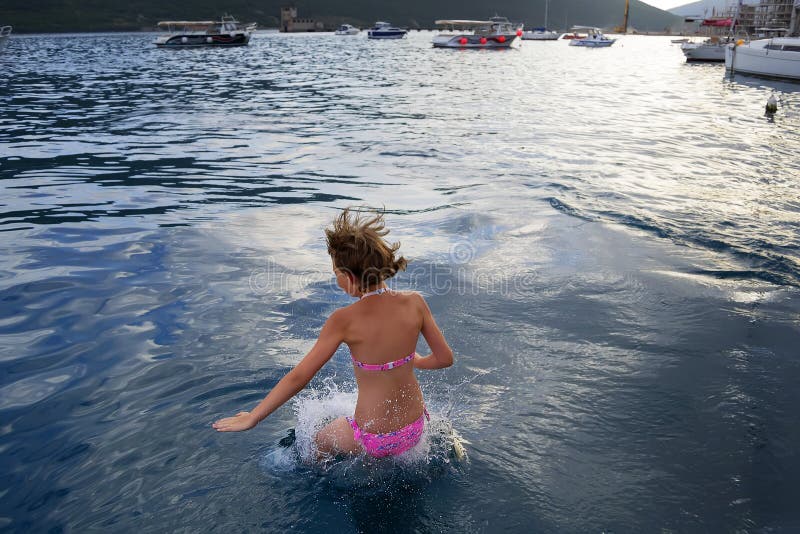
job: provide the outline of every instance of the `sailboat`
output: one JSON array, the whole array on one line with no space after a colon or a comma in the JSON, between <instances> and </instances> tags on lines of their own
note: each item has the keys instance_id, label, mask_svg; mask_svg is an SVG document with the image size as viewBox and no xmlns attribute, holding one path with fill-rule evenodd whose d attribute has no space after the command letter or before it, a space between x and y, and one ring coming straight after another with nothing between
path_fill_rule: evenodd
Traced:
<instances>
[{"instance_id":1,"label":"sailboat","mask_svg":"<svg viewBox=\"0 0 800 534\"><path fill-rule=\"evenodd\" d=\"M725 68L733 73L742 73L775 78L784 78L800 82L800 0L794 0L790 26L787 36L755 40L748 42L742 40L729 44L725 51Z\"/></svg>"},{"instance_id":2,"label":"sailboat","mask_svg":"<svg viewBox=\"0 0 800 534\"><path fill-rule=\"evenodd\" d=\"M547 29L548 22L549 0L546 0L545 5L545 26L543 27L534 28L531 30L523 32L521 38L524 40L556 40L560 37L557 32Z\"/></svg>"}]
</instances>

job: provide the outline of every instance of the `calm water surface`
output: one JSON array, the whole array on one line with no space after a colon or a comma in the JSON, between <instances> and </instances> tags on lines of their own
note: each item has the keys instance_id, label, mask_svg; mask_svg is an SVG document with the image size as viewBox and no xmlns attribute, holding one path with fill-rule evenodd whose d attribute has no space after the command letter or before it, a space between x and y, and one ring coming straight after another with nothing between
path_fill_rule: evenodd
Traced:
<instances>
[{"instance_id":1,"label":"calm water surface","mask_svg":"<svg viewBox=\"0 0 800 534\"><path fill-rule=\"evenodd\" d=\"M0 59L0 251L0 528L12 531L339 531L494 532L707 531L790 532L800 529L800 416L800 298L800 85L739 76L727 80L720 65L687 65L669 38L628 36L606 51L572 48L564 42L525 43L521 50L495 53L433 50L424 31L400 42L369 42L362 36L258 34L247 49L158 51L148 35L15 36ZM327 314L350 301L334 287L321 230L340 208L350 205L382 208L412 267L394 285L424 293L458 356L453 369L418 374L435 420L452 422L468 442L468 463L432 452L429 461L394 467L325 470L303 464L277 442L293 427L301 430L309 412L348 408L354 385L346 351L338 352L305 394L247 434L216 434L208 427L214 419L254 405L310 347ZM774 118L764 117L764 104L774 91L782 103Z\"/></svg>"}]
</instances>

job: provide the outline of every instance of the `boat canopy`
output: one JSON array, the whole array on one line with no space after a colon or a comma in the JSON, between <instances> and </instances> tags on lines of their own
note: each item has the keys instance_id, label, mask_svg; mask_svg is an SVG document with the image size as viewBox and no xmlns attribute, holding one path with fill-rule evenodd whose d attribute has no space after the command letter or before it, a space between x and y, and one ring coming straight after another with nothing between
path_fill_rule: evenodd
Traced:
<instances>
[{"instance_id":1,"label":"boat canopy","mask_svg":"<svg viewBox=\"0 0 800 534\"><path fill-rule=\"evenodd\" d=\"M701 26L714 27L729 27L733 26L734 22L733 18L725 18L723 19L704 19L701 24Z\"/></svg>"},{"instance_id":2,"label":"boat canopy","mask_svg":"<svg viewBox=\"0 0 800 534\"><path fill-rule=\"evenodd\" d=\"M211 21L162 21L158 22L158 26L211 26L219 23L217 22Z\"/></svg>"},{"instance_id":3,"label":"boat canopy","mask_svg":"<svg viewBox=\"0 0 800 534\"><path fill-rule=\"evenodd\" d=\"M573 31L577 30L592 31L596 33L600 33L602 29L592 26L574 26L570 29Z\"/></svg>"},{"instance_id":4,"label":"boat canopy","mask_svg":"<svg viewBox=\"0 0 800 534\"><path fill-rule=\"evenodd\" d=\"M436 20L435 25L452 26L466 27L479 26L484 26L489 25L494 23L492 21L470 20L452 20L445 19L441 20Z\"/></svg>"}]
</instances>

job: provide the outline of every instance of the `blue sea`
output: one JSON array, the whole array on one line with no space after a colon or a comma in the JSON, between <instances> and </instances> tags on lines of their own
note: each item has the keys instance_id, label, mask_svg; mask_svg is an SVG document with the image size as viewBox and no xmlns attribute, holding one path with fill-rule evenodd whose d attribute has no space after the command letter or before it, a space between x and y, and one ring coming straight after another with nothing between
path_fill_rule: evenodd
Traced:
<instances>
[{"instance_id":1,"label":"blue sea","mask_svg":"<svg viewBox=\"0 0 800 534\"><path fill-rule=\"evenodd\" d=\"M588 50L557 42L525 42L519 51L433 50L428 32L413 32L403 41L370 42L363 36L257 34L248 48L161 50L152 45L153 34L14 35L0 59L0 530L14 532L798 532L800 516L800 84L726 75L720 64L689 65L669 37L623 36L609 49ZM209 427L214 420L254 406L309 349L329 313L351 301L335 287L322 229L346 206L382 211L410 266L391 287L422 292L455 352L456 364L447 370L418 373L433 420L422 451L392 464L354 460L318 466L303 453L316 424L352 408L355 386L347 351L341 349L304 392L250 432L218 434ZM464 438L467 456L459 459L442 439L453 428ZM780 102L774 117L763 110L773 93Z\"/></svg>"}]
</instances>

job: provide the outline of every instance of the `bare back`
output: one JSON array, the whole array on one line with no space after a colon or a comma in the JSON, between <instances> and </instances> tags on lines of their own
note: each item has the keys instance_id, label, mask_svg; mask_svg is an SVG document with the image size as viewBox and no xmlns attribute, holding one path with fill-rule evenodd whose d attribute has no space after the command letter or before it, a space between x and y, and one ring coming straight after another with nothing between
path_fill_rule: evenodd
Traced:
<instances>
[{"instance_id":1,"label":"bare back","mask_svg":"<svg viewBox=\"0 0 800 534\"><path fill-rule=\"evenodd\" d=\"M423 324L425 304L418 294L391 291L383 294L369 296L341 310L345 322L344 339L354 358L365 364L383 364L394 361L414 353ZM373 433L391 432L409 424L421 416L424 407L422 394L414 372L414 365L410 363L393 369L382 371L369 371L354 366L359 393L354 417L365 431Z\"/></svg>"}]
</instances>

